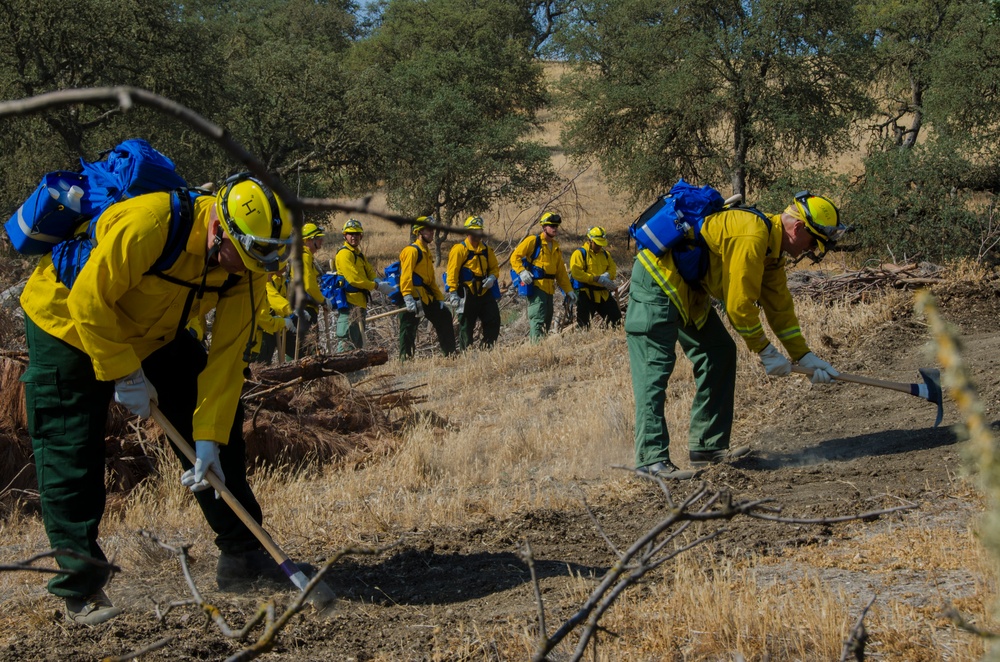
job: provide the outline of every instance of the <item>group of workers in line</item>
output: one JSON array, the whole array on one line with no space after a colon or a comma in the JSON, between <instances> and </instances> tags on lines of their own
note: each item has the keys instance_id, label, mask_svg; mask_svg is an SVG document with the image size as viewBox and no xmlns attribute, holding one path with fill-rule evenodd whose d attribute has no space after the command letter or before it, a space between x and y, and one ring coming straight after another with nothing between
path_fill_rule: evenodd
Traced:
<instances>
[{"instance_id":1,"label":"group of workers in line","mask_svg":"<svg viewBox=\"0 0 1000 662\"><path fill-rule=\"evenodd\" d=\"M47 589L64 600L69 621L94 626L120 614L104 591L111 570L97 537L105 506L105 424L111 399L144 419L156 408L196 450L193 464L174 446L184 470L180 483L194 493L220 549L215 579L223 591L260 579L284 583L285 574L234 512L213 494L206 476L211 471L259 523L263 513L247 481L241 391L260 319L272 318L271 342L288 326L314 321L323 295L306 283L314 304L305 306L309 320L288 320L291 310L273 297L281 293L293 227L287 207L259 178L245 172L231 177L217 193L194 200L194 221L180 257L162 273L151 269L171 234L171 194L151 193L116 203L98 218L93 251L71 289L59 280L50 254L42 257L21 294L29 356L24 382L28 425L32 441L43 520L51 548L74 553L57 555L58 566L72 572L52 576ZM811 352L802 337L784 272L786 254L796 258L808 251L821 257L845 230L831 201L804 192L767 227L756 214L732 208L706 218L702 232L710 255L709 271L697 288L682 281L670 256L640 251L635 260L625 327L635 401L636 469L664 479L686 479L695 474L671 463L664 411L666 386L674 366L677 342L692 360L697 385L689 434L690 462L694 468L746 455L748 448L730 449L736 368L736 347L709 300L720 299L732 324L771 376L789 375L792 362L768 342L760 322L760 309L792 360L812 371L812 382L827 383L839 373ZM420 314L435 326L445 354L455 350L448 300L459 308L462 348L470 345L474 324L482 324L484 345L496 342L499 320L495 296L498 265L492 250L473 234L450 250L447 278L448 301L437 285L428 245L434 235L426 217L413 224L415 240L400 253L400 354L411 355ZM568 274L556 240L560 217L548 211L540 219L542 233L524 238L510 257L517 284L527 290L532 339L541 338L551 323L555 285L577 304L579 320L586 323L595 312L613 325L621 318L611 295L617 271L602 228L591 228L582 251L573 251ZM374 288L389 294L393 286L378 279L359 247L362 224L349 219L334 264L349 284L349 310L336 331L343 343L361 344L367 296ZM213 309L215 315L209 347L184 329ZM323 237L318 226L306 224L304 269L314 268L311 258ZM470 217L465 227L482 230L482 218Z\"/></svg>"},{"instance_id":2,"label":"group of workers in line","mask_svg":"<svg viewBox=\"0 0 1000 662\"><path fill-rule=\"evenodd\" d=\"M261 324L263 335L256 357L259 362L270 363L277 345L276 334L286 330L286 356L295 357L296 332L307 331L317 318L319 305L325 303L338 311L336 335L338 352L364 347L364 328L370 296L375 289L389 296L397 291L401 305L398 348L401 359L413 357L420 320L425 317L434 329L443 355L449 356L457 350L452 315L457 315L459 331L458 345L463 351L473 344L477 327L481 328L481 346L491 348L499 336L501 321L499 306L499 264L494 250L475 232L451 248L443 279L444 289L439 285L430 246L434 238L433 217L418 217L411 227L413 241L400 251L397 284L381 278L359 248L364 232L361 222L350 218L343 227L344 244L336 251L334 263L337 280L347 293L339 302L323 296L313 254L322 247L324 231L311 222L303 226L303 266L306 295L305 323L301 329L292 313L285 272L271 275L266 286L271 313ZM619 326L622 314L615 297L617 266L607 249L608 237L603 227L591 227L583 245L572 252L568 271L555 237L562 217L549 211L540 218L541 233L527 236L515 249L510 259L516 284L528 299L529 338L535 343L549 332L553 318L555 285L559 285L576 308L576 325L586 329L596 314L608 325ZM480 216L469 216L464 223L465 229L482 232L485 224Z\"/></svg>"}]
</instances>

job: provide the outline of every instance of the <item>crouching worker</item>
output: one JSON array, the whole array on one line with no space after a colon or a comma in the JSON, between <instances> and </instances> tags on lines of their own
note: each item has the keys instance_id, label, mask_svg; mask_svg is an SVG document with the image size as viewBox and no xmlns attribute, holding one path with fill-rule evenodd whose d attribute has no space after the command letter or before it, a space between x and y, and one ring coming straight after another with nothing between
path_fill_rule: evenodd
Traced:
<instances>
[{"instance_id":1,"label":"crouching worker","mask_svg":"<svg viewBox=\"0 0 1000 662\"><path fill-rule=\"evenodd\" d=\"M266 272L279 271L287 257L292 224L287 208L262 182L246 173L231 177L215 196L203 195L192 199L189 228L172 235L171 193L149 193L113 205L100 216L95 232L96 244L70 290L59 281L50 255L43 256L21 295L30 362L23 380L43 518L50 546L105 561L97 536L105 505L105 423L111 398L144 420L155 403L197 452L194 466L174 447L185 471L180 481L194 492L220 550L216 577L220 590L258 579L281 581L284 575L235 513L210 488L205 475L213 470L256 521L262 521L262 511L247 481L240 398L257 315L264 313ZM65 599L68 620L93 626L120 614L103 591L108 572L76 558L58 557L59 566L75 572L50 579L48 591ZM185 328L189 321L215 308L210 349L206 350ZM173 237L182 236L175 261L160 270L153 269Z\"/></svg>"},{"instance_id":2,"label":"crouching worker","mask_svg":"<svg viewBox=\"0 0 1000 662\"><path fill-rule=\"evenodd\" d=\"M434 237L434 229L426 226L428 220L433 221L433 217L417 217L410 232L417 237L414 242L403 248L400 254L400 273L399 288L407 312L400 314L399 333L399 354L401 359L411 358L415 351L416 336L421 317L426 317L435 329L442 353L446 356L453 354L456 350L452 317L445 304L443 295L437 284L433 260L428 246Z\"/></svg>"},{"instance_id":3,"label":"crouching worker","mask_svg":"<svg viewBox=\"0 0 1000 662\"><path fill-rule=\"evenodd\" d=\"M691 466L696 468L745 456L750 452L749 446L730 448L734 409L737 347L711 304L711 298L721 300L732 325L752 352L757 353L768 376L789 376L792 362L770 343L761 324L760 309L788 354L801 366L813 368L813 383L828 383L840 373L809 350L802 335L785 275L785 253L795 259L810 252L818 261L846 229L839 221L839 212L830 200L804 192L780 215L767 216L745 208L731 208L706 217L701 232L708 250L708 267L697 289L684 281L669 251L660 258L648 250L640 250L634 263L625 328L635 402L635 459L638 470L672 479L692 479L696 471L680 469L669 460L669 438L664 413L666 387L675 365L677 342L693 364L696 389L690 417L689 448Z\"/></svg>"},{"instance_id":4,"label":"crouching worker","mask_svg":"<svg viewBox=\"0 0 1000 662\"><path fill-rule=\"evenodd\" d=\"M454 309L459 310L460 348L465 351L472 343L477 322L482 323L482 347L487 348L492 347L499 336L501 317L494 291L499 273L498 261L492 248L484 243L479 236L470 235L464 241L453 246L449 254L446 276L449 290L449 303ZM465 221L464 228L482 231L485 226L480 216L471 216Z\"/></svg>"},{"instance_id":5,"label":"crouching worker","mask_svg":"<svg viewBox=\"0 0 1000 662\"><path fill-rule=\"evenodd\" d=\"M612 293L615 288L614 280L617 276L617 266L607 249L607 236L603 227L595 226L589 230L583 246L573 251L571 255L569 270L574 289L581 293L578 297L576 311L577 324L580 329L588 328L594 314L600 315L606 325L616 327L620 325L622 316L618 303Z\"/></svg>"}]
</instances>

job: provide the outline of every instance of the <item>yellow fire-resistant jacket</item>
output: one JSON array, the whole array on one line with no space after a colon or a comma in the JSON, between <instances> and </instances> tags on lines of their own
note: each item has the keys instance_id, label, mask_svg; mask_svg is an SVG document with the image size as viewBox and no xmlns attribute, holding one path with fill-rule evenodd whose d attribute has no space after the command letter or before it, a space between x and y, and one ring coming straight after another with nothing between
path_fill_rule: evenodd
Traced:
<instances>
[{"instance_id":1,"label":"yellow fire-resistant jacket","mask_svg":"<svg viewBox=\"0 0 1000 662\"><path fill-rule=\"evenodd\" d=\"M554 240L550 243L544 232L537 235L530 235L520 242L511 254L510 261L511 267L517 275L524 270L531 271L529 262L536 246L536 241L541 241L541 249L533 265L545 271L545 277L541 279L535 279L532 285L553 296L557 282L564 292L570 292L572 288L563 258L560 251L558 242Z\"/></svg>"},{"instance_id":2,"label":"yellow fire-resistant jacket","mask_svg":"<svg viewBox=\"0 0 1000 662\"><path fill-rule=\"evenodd\" d=\"M472 293L478 297L488 293L482 289L482 280L489 275L499 277L499 270L498 261L492 248L481 241L478 248L473 247L471 239L467 237L463 242L453 246L449 254L447 269L447 284L449 289L456 292L460 290L460 285L467 285ZM461 271L463 267L469 270L473 274L471 278L461 278Z\"/></svg>"},{"instance_id":3,"label":"yellow fire-resistant jacket","mask_svg":"<svg viewBox=\"0 0 1000 662\"><path fill-rule=\"evenodd\" d=\"M349 285L365 292L347 292L346 297L349 304L362 308L367 308L368 299L367 292L371 292L375 287L375 281L376 273L361 251L355 249L345 242L343 246L339 248L335 258L335 267L337 274L343 277Z\"/></svg>"},{"instance_id":4,"label":"yellow fire-resistant jacket","mask_svg":"<svg viewBox=\"0 0 1000 662\"><path fill-rule=\"evenodd\" d=\"M140 362L170 341L191 320L216 309L207 366L198 377L197 405L193 417L193 437L227 444L243 382L244 352L257 317L264 311L251 309L251 284L256 305L262 309L266 304L264 274L247 274L222 294L206 291L200 303L196 299L185 321L180 320L190 289L146 273L161 254L167 239L170 219L170 193L152 193L117 203L102 214L95 230L96 244L71 291L57 281L50 254L43 256L20 296L23 309L41 329L90 355L97 379L106 381L119 379L140 368ZM164 272L170 276L199 286L207 255L207 231L215 200L205 195L195 201L195 219L188 242L174 265ZM229 276L220 266L208 268L206 286L221 287Z\"/></svg>"},{"instance_id":5,"label":"yellow fire-resistant jacket","mask_svg":"<svg viewBox=\"0 0 1000 662\"><path fill-rule=\"evenodd\" d=\"M286 275L282 272L267 275L265 285L267 305L258 323L262 331L272 334L282 332L285 328L284 318L292 314L293 310L290 302L287 297L287 290Z\"/></svg>"},{"instance_id":6,"label":"yellow fire-resistant jacket","mask_svg":"<svg viewBox=\"0 0 1000 662\"><path fill-rule=\"evenodd\" d=\"M302 256L304 276L304 286L306 293L311 300L311 307L319 306L325 303L325 299L320 288L320 281L319 274L314 262L314 257L308 247L303 246Z\"/></svg>"},{"instance_id":7,"label":"yellow fire-resistant jacket","mask_svg":"<svg viewBox=\"0 0 1000 662\"><path fill-rule=\"evenodd\" d=\"M433 301L443 301L444 298L440 288L437 284L432 256L427 245L418 236L414 243L403 248L400 254L400 293L404 296L409 295L419 299L424 304L428 304ZM419 276L422 281L422 285L418 286L414 284L414 275ZM421 257L418 262L418 253Z\"/></svg>"},{"instance_id":8,"label":"yellow fire-resistant jacket","mask_svg":"<svg viewBox=\"0 0 1000 662\"><path fill-rule=\"evenodd\" d=\"M569 272L571 277L582 284L580 292L587 296L596 303L600 303L608 299L610 292L598 283L598 277L606 272L613 281L617 275L617 266L610 254L606 249L599 254L593 251L590 242L585 242L582 247L573 251L570 258Z\"/></svg>"},{"instance_id":9,"label":"yellow fire-resistant jacket","mask_svg":"<svg viewBox=\"0 0 1000 662\"><path fill-rule=\"evenodd\" d=\"M703 292L694 290L685 283L675 268L671 252L660 258L647 250L640 251L638 259L678 308L685 324L691 321L699 328L706 322L712 297L723 301L729 320L753 352L760 352L769 342L763 330L760 318L760 308L764 311L768 323L793 360L797 360L809 351L802 335L785 274L785 261L781 254L782 227L779 215L771 216L772 228L769 233L766 224L753 213L738 209L731 209L706 217L701 233L708 247L710 260L708 271L702 282Z\"/></svg>"}]
</instances>

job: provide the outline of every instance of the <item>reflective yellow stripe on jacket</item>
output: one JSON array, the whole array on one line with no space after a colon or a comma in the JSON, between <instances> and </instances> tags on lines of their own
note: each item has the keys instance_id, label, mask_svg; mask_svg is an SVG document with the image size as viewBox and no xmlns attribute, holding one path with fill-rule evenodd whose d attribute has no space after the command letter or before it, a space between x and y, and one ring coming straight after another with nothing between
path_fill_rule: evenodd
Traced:
<instances>
[{"instance_id":1,"label":"reflective yellow stripe on jacket","mask_svg":"<svg viewBox=\"0 0 1000 662\"><path fill-rule=\"evenodd\" d=\"M809 351L800 330L791 295L788 291L784 260L780 254L782 230L779 216L771 217L772 229L769 234L766 224L752 212L733 208L708 217L701 231L709 251L709 270L702 282L705 292L693 291L676 272L670 253L659 259L648 251L640 251L639 260L678 308L685 323L692 321L700 328L707 318L711 296L723 302L730 321L752 351L760 352L769 342L761 326L760 309L764 310L768 323L791 357L796 360Z\"/></svg>"},{"instance_id":2,"label":"reflective yellow stripe on jacket","mask_svg":"<svg viewBox=\"0 0 1000 662\"><path fill-rule=\"evenodd\" d=\"M353 287L370 292L375 288L374 280L376 276L375 270L369 263L361 251L355 249L345 242L338 251L335 258L335 266L337 274L342 277ZM348 292L346 296L349 304L362 308L367 308L368 298L365 292Z\"/></svg>"},{"instance_id":3,"label":"reflective yellow stripe on jacket","mask_svg":"<svg viewBox=\"0 0 1000 662\"><path fill-rule=\"evenodd\" d=\"M564 292L570 292L572 288L563 258L560 251L558 242L554 240L550 243L544 232L537 235L530 235L520 242L511 254L510 263L513 270L518 274L526 269L536 246L536 241L541 241L541 249L533 264L544 271L547 277L532 284L550 295L554 294L557 283Z\"/></svg>"},{"instance_id":4,"label":"reflective yellow stripe on jacket","mask_svg":"<svg viewBox=\"0 0 1000 662\"><path fill-rule=\"evenodd\" d=\"M482 280L491 274L495 277L499 277L499 267L497 258L492 248L481 242L478 248L472 247L471 239L467 238L462 242L455 245L450 250L448 263L446 271L448 288L452 291L459 291L460 284L466 284L475 295L480 296L486 293L482 291ZM468 268L473 275L472 280L465 280L460 282L460 272L463 267Z\"/></svg>"},{"instance_id":5,"label":"reflective yellow stripe on jacket","mask_svg":"<svg viewBox=\"0 0 1000 662\"><path fill-rule=\"evenodd\" d=\"M116 380L138 369L141 361L171 341L179 328L215 308L216 312L207 366L198 377L197 405L193 419L195 439L227 443L243 382L244 350L260 310L252 311L250 294L251 274L244 275L237 284L221 295L206 291L200 304L193 305L186 321L180 319L190 289L146 273L162 253L168 235L170 214L170 193L153 193L117 203L102 214L96 228L96 244L71 291L57 281L50 254L42 257L21 295L21 305L38 327L89 354L99 380ZM211 196L196 199L194 226L184 250L166 275L199 285L207 254L207 229L215 200ZM264 274L253 275L254 301L261 310L266 304ZM218 266L209 268L205 285L219 288L229 275Z\"/></svg>"},{"instance_id":6,"label":"reflective yellow stripe on jacket","mask_svg":"<svg viewBox=\"0 0 1000 662\"><path fill-rule=\"evenodd\" d=\"M610 292L598 283L597 278L606 272L613 281L617 276L617 266L610 254L606 249L599 254L591 251L586 244L579 249L574 250L570 258L569 272L571 277L583 284L592 286L592 288L581 288L581 292L597 303L601 303L610 297Z\"/></svg>"}]
</instances>

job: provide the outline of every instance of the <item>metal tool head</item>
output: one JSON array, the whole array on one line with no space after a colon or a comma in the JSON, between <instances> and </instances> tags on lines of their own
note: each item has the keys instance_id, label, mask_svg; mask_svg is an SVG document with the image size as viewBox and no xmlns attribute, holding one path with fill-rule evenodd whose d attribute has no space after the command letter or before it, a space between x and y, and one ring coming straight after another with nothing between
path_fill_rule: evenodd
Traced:
<instances>
[{"instance_id":1,"label":"metal tool head","mask_svg":"<svg viewBox=\"0 0 1000 662\"><path fill-rule=\"evenodd\" d=\"M937 369L923 369L917 369L927 387L927 400L938 405L937 413L934 425L936 427L940 424L943 418L943 396L940 381L940 371Z\"/></svg>"}]
</instances>

